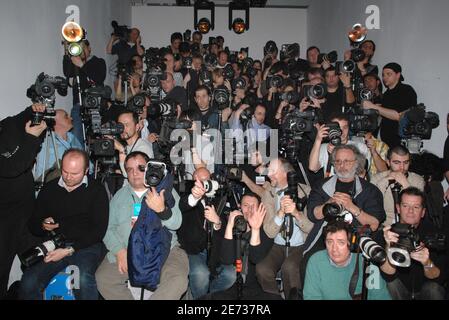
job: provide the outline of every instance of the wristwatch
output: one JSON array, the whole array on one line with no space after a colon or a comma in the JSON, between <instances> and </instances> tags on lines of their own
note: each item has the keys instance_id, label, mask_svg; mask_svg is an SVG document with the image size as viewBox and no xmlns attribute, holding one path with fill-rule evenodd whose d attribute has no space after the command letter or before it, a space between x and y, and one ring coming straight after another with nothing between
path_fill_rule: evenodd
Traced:
<instances>
[{"instance_id":1,"label":"wristwatch","mask_svg":"<svg viewBox=\"0 0 449 320\"><path fill-rule=\"evenodd\" d=\"M426 265L424 265L425 270L426 269L430 269L434 267L434 266L433 262L429 259L429 263Z\"/></svg>"},{"instance_id":2,"label":"wristwatch","mask_svg":"<svg viewBox=\"0 0 449 320\"><path fill-rule=\"evenodd\" d=\"M73 247L70 246L65 248L68 249L70 251L68 255L68 256L72 256L75 251Z\"/></svg>"}]
</instances>

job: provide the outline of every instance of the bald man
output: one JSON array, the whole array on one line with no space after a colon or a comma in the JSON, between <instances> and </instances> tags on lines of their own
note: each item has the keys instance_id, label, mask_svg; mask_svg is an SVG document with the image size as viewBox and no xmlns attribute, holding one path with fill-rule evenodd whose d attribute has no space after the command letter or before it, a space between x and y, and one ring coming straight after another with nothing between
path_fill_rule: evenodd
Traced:
<instances>
[{"instance_id":1,"label":"bald man","mask_svg":"<svg viewBox=\"0 0 449 320\"><path fill-rule=\"evenodd\" d=\"M207 205L205 200L206 190L204 186L204 182L210 179L210 172L205 168L199 168L194 173L195 184L191 191L190 195L183 196L180 201L179 207L183 215L182 225L178 231L178 238L182 249L184 249L188 255L189 261L189 286L194 299L200 298L208 293L213 293L226 290L234 284L236 277L236 272L233 265L220 265L219 260L219 254L221 247L221 242L224 236L224 230L221 219L216 212L214 205ZM211 238L207 236L210 229Z\"/></svg>"},{"instance_id":2,"label":"bald man","mask_svg":"<svg viewBox=\"0 0 449 320\"><path fill-rule=\"evenodd\" d=\"M26 269L21 282L21 286L19 295L21 299L30 300L39 300L43 297L42 292L54 276L69 266L76 266L79 271L79 279L75 279L74 293L77 300L98 300L98 293L95 278L95 272L104 255L104 246L102 242L108 225L109 209L108 197L102 185L87 177L89 163L87 154L83 151L75 149L68 149L62 159L62 174L59 180L54 180L44 186L37 199L35 210L29 222L30 231L36 236L42 238L41 242L48 240L48 236L51 231L62 234L65 238L64 245L48 252L42 260Z\"/></svg>"}]
</instances>

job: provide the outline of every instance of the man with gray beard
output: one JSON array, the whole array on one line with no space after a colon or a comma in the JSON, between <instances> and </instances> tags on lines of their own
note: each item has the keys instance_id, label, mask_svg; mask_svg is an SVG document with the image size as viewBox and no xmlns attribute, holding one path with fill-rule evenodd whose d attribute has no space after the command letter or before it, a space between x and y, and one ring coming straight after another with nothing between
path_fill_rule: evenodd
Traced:
<instances>
[{"instance_id":1,"label":"man with gray beard","mask_svg":"<svg viewBox=\"0 0 449 320\"><path fill-rule=\"evenodd\" d=\"M358 177L357 174L360 165L365 162L360 158L364 157L356 147L352 145L342 145L335 147L331 155L331 160L335 170L335 175L318 183L312 188L307 205L307 215L310 221L314 223L314 227L310 233L304 246L304 251L303 268L300 268L301 271L305 270L307 259L314 253L325 248L324 240L322 236L322 231L328 222L336 219L326 214L326 210L322 210L326 204L334 204L342 207L345 214L337 219L343 219L349 223L355 228L368 224L372 232L376 232L386 216L383 206L383 200L382 195L377 187L365 180Z\"/></svg>"}]
</instances>

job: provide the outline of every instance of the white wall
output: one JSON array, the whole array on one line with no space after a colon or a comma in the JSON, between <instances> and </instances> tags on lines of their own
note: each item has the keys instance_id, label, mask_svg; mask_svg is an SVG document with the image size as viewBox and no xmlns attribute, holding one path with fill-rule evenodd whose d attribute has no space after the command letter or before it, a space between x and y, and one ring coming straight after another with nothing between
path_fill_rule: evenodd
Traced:
<instances>
[{"instance_id":1,"label":"white wall","mask_svg":"<svg viewBox=\"0 0 449 320\"><path fill-rule=\"evenodd\" d=\"M341 58L344 51L349 45L346 34L353 24L359 22L364 24L367 16L364 11L368 5L377 5L380 10L380 30L369 30L368 38L374 40L377 46L374 61L381 69L386 63L394 61L402 65L405 83L412 85L418 94L418 102L424 102L430 111L438 112L440 119L440 127L433 132L432 140L425 143L425 148L438 155L442 155L444 142L447 136L446 125L446 116L449 110L447 103L449 76L449 66L447 59L449 48L448 36L449 22L447 15L449 11L449 2L445 0L434 0L430 1L414 0L314 0L310 2L309 12L308 35L310 45L316 45L326 52L333 49L337 49Z\"/></svg>"},{"instance_id":2,"label":"white wall","mask_svg":"<svg viewBox=\"0 0 449 320\"><path fill-rule=\"evenodd\" d=\"M45 72L50 75L63 75L62 66L63 48L61 44L61 28L65 22L68 15L65 13L67 5L78 5L80 9L80 23L87 31L87 35L93 49L93 54L106 59L108 66L112 63L111 57L106 57L105 49L112 30L110 25L111 19L117 19L130 25L131 18L129 2L118 0L98 0L94 1L82 0L14 0L14 1L0 1L0 19L1 23L0 34L2 41L2 49L0 53L1 72L0 81L0 119L10 115L16 114L32 103L26 96L26 89L33 83L40 72ZM56 106L69 110L72 103L71 93L65 98L58 97Z\"/></svg>"},{"instance_id":3,"label":"white wall","mask_svg":"<svg viewBox=\"0 0 449 320\"><path fill-rule=\"evenodd\" d=\"M209 36L215 36L222 35L225 39L225 46L229 46L230 50L238 50L243 47L249 47L249 55L255 58L263 59L263 47L268 40L275 40L279 48L282 43L298 42L301 46L302 53L305 52L307 41L307 9L301 9L255 8L250 9L250 29L241 35L238 35L228 29L228 8L221 7L217 7L215 13L215 29L203 37L203 43L207 43ZM170 45L170 35L175 32L183 32L187 29L194 30L194 11L193 7L136 6L132 9L132 19L133 25L140 28L142 33L143 43L145 47L161 47ZM234 18L238 16L236 12Z\"/></svg>"}]
</instances>

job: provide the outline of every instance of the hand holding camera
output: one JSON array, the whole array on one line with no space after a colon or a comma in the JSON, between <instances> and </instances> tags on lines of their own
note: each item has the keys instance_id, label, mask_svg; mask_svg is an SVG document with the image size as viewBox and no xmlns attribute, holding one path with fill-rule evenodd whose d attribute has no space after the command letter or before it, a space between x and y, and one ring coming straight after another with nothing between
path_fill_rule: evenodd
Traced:
<instances>
[{"instance_id":1,"label":"hand holding camera","mask_svg":"<svg viewBox=\"0 0 449 320\"><path fill-rule=\"evenodd\" d=\"M32 126L32 122L30 121L28 121L25 126L25 132L36 137L38 137L47 129L47 125L45 121L43 121L38 125Z\"/></svg>"},{"instance_id":2,"label":"hand holding camera","mask_svg":"<svg viewBox=\"0 0 449 320\"><path fill-rule=\"evenodd\" d=\"M357 215L359 212L359 207L355 206L350 195L345 193L336 192L333 196L332 198L333 202L334 202L341 205L354 215Z\"/></svg>"},{"instance_id":3,"label":"hand holding camera","mask_svg":"<svg viewBox=\"0 0 449 320\"><path fill-rule=\"evenodd\" d=\"M399 172L391 172L388 177L388 180L394 180L402 186L402 189L409 187L409 183L406 176L403 173Z\"/></svg>"},{"instance_id":4,"label":"hand holding camera","mask_svg":"<svg viewBox=\"0 0 449 320\"><path fill-rule=\"evenodd\" d=\"M399 235L391 231L391 226L388 226L383 229L383 233L385 241L388 247L390 247L392 243L397 243L399 239Z\"/></svg>"},{"instance_id":5,"label":"hand holding camera","mask_svg":"<svg viewBox=\"0 0 449 320\"><path fill-rule=\"evenodd\" d=\"M158 213L163 213L165 210L165 190L162 190L159 194L154 186L148 192L146 198L146 202L147 206L155 212Z\"/></svg>"},{"instance_id":6,"label":"hand holding camera","mask_svg":"<svg viewBox=\"0 0 449 320\"><path fill-rule=\"evenodd\" d=\"M72 250L70 249L64 248L60 248L48 253L46 257L44 258L44 262L47 263L53 262L57 262L68 256L72 253Z\"/></svg>"},{"instance_id":7,"label":"hand holding camera","mask_svg":"<svg viewBox=\"0 0 449 320\"><path fill-rule=\"evenodd\" d=\"M203 198L206 193L206 189L205 189L203 184L201 181L197 179L193 188L192 189L191 193L196 200L200 200Z\"/></svg>"},{"instance_id":8,"label":"hand holding camera","mask_svg":"<svg viewBox=\"0 0 449 320\"><path fill-rule=\"evenodd\" d=\"M227 229L232 230L234 226L235 218L238 216L243 216L243 215L239 210L235 210L230 213L228 218Z\"/></svg>"},{"instance_id":9,"label":"hand holding camera","mask_svg":"<svg viewBox=\"0 0 449 320\"><path fill-rule=\"evenodd\" d=\"M215 207L213 205L211 206L206 206L204 212L205 219L212 223L216 225L219 225L221 222L219 217L217 214Z\"/></svg>"},{"instance_id":10,"label":"hand holding camera","mask_svg":"<svg viewBox=\"0 0 449 320\"><path fill-rule=\"evenodd\" d=\"M326 125L326 124L321 125L317 124L316 126L317 130L316 141L318 141L321 143L329 134L329 129Z\"/></svg>"},{"instance_id":11,"label":"hand holding camera","mask_svg":"<svg viewBox=\"0 0 449 320\"><path fill-rule=\"evenodd\" d=\"M58 228L59 228L59 224L55 223L54 219L51 217L44 219L44 220L42 224L42 229L44 229L46 231L52 231Z\"/></svg>"}]
</instances>

